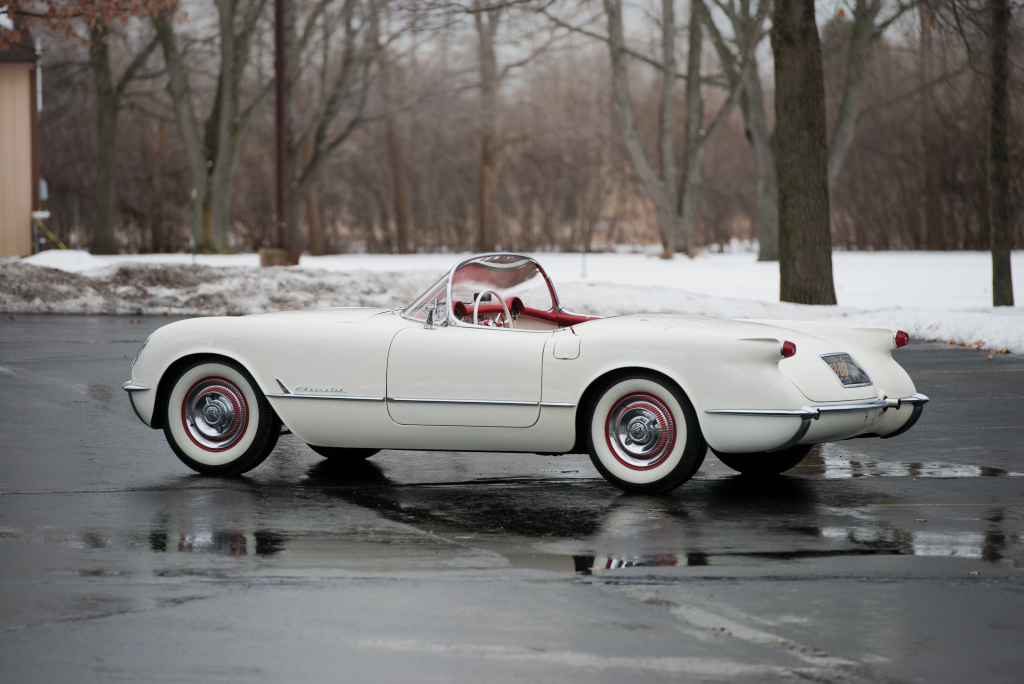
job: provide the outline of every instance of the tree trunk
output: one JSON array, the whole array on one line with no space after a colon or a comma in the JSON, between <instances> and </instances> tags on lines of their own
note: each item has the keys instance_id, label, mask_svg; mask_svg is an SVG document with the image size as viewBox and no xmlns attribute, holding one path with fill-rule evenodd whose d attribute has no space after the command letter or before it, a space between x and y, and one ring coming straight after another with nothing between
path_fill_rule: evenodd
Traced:
<instances>
[{"instance_id":1,"label":"tree trunk","mask_svg":"<svg viewBox=\"0 0 1024 684\"><path fill-rule=\"evenodd\" d=\"M229 253L233 251L230 245L229 233L233 201L234 180L240 155L240 140L233 134L229 141L221 141L217 162L214 166L210 184L211 200L210 244L207 250L216 253Z\"/></svg>"},{"instance_id":2,"label":"tree trunk","mask_svg":"<svg viewBox=\"0 0 1024 684\"><path fill-rule=\"evenodd\" d=\"M662 182L654 172L647 158L640 140L630 96L625 50L621 0L603 0L609 28L608 45L611 59L612 83L623 140L632 166L647 194L654 205L657 216L659 233L663 248L663 258L672 258L676 227L676 207L669 202Z\"/></svg>"},{"instance_id":3,"label":"tree trunk","mask_svg":"<svg viewBox=\"0 0 1024 684\"><path fill-rule=\"evenodd\" d=\"M496 249L496 213L495 198L497 186L497 139L496 124L497 68L494 47L494 39L500 18L501 9L476 12L475 23L478 36L478 56L480 80L481 106L480 139L481 151L479 181L478 231L476 248L478 252L490 252Z\"/></svg>"},{"instance_id":4,"label":"tree trunk","mask_svg":"<svg viewBox=\"0 0 1024 684\"><path fill-rule=\"evenodd\" d=\"M97 142L95 199L96 213L91 248L92 254L116 254L118 250L114 233L116 187L115 182L116 162L117 116L120 98L113 83L109 56L108 31L100 26L95 26L90 32L90 64L93 76L97 110Z\"/></svg>"},{"instance_id":5,"label":"tree trunk","mask_svg":"<svg viewBox=\"0 0 1024 684\"><path fill-rule=\"evenodd\" d=\"M316 185L311 185L306 194L306 200L305 204L306 208L308 227L308 231L309 253L314 256L324 255L326 253L324 236L323 232L321 212Z\"/></svg>"},{"instance_id":6,"label":"tree trunk","mask_svg":"<svg viewBox=\"0 0 1024 684\"><path fill-rule=\"evenodd\" d=\"M306 245L302 234L300 217L301 217L306 192L297 191L297 188L289 187L285 199L286 244L286 248L302 251Z\"/></svg>"},{"instance_id":7,"label":"tree trunk","mask_svg":"<svg viewBox=\"0 0 1024 684\"><path fill-rule=\"evenodd\" d=\"M166 147L166 126L164 120L158 120L156 142L153 151L153 169L151 181L150 236L150 247L153 252L163 252L167 250L167 238L164 217L164 203L163 190L164 158Z\"/></svg>"},{"instance_id":8,"label":"tree trunk","mask_svg":"<svg viewBox=\"0 0 1024 684\"><path fill-rule=\"evenodd\" d=\"M815 16L814 0L775 0L771 42L775 61L776 105L776 156L778 187L780 267L780 300L808 304L836 304L832 273L825 107L821 49Z\"/></svg>"},{"instance_id":9,"label":"tree trunk","mask_svg":"<svg viewBox=\"0 0 1024 684\"><path fill-rule=\"evenodd\" d=\"M680 212L679 231L676 250L692 256L694 252L694 237L701 178L701 165L705 148L703 137L703 102L701 96L701 83L700 79L703 42L703 32L700 12L703 5L697 0L691 0L690 5L686 98L687 115L683 186L680 198ZM671 4L672 0L663 0L663 3Z\"/></svg>"},{"instance_id":10,"label":"tree trunk","mask_svg":"<svg viewBox=\"0 0 1024 684\"><path fill-rule=\"evenodd\" d=\"M1011 11L1008 0L989 0L991 19L989 38L991 42L991 71L988 122L988 157L987 161L992 267L993 306L1014 306L1011 266L1011 245L1009 199L1009 167L1007 138L1009 62L1009 38Z\"/></svg>"},{"instance_id":11,"label":"tree trunk","mask_svg":"<svg viewBox=\"0 0 1024 684\"><path fill-rule=\"evenodd\" d=\"M932 22L934 22L934 12L922 3L920 7L920 17L922 34L921 41L920 83L923 89L921 96L921 130L924 161L924 187L923 226L924 239L921 243L931 250L949 249L950 245L946 239L943 220L941 189L941 152L936 129L934 97L932 88L925 87L931 77L932 51Z\"/></svg>"},{"instance_id":12,"label":"tree trunk","mask_svg":"<svg viewBox=\"0 0 1024 684\"><path fill-rule=\"evenodd\" d=\"M667 203L674 209L678 202L675 177L674 132L674 100L676 72L675 55L675 37L676 27L674 9L674 0L662 0L661 46L662 50L661 95L658 117L658 149L662 184ZM683 227L673 215L673 232L674 251L688 251Z\"/></svg>"},{"instance_id":13,"label":"tree trunk","mask_svg":"<svg viewBox=\"0 0 1024 684\"><path fill-rule=\"evenodd\" d=\"M406 196L406 180L401 148L399 141L393 116L386 121L386 135L393 191L396 228L396 249L399 254L406 254L414 250L411 240L408 208Z\"/></svg>"}]
</instances>

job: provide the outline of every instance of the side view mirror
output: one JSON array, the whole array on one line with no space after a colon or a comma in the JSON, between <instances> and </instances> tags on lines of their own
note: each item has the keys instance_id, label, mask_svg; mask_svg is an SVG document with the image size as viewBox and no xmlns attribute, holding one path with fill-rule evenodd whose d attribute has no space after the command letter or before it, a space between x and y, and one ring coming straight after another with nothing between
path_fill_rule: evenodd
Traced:
<instances>
[{"instance_id":1,"label":"side view mirror","mask_svg":"<svg viewBox=\"0 0 1024 684\"><path fill-rule=\"evenodd\" d=\"M437 319L437 325L442 326L447 326L447 309L445 305L439 304L437 298L435 301L427 306L427 317L423 327L428 330L432 330L436 329L435 322L435 314Z\"/></svg>"}]
</instances>

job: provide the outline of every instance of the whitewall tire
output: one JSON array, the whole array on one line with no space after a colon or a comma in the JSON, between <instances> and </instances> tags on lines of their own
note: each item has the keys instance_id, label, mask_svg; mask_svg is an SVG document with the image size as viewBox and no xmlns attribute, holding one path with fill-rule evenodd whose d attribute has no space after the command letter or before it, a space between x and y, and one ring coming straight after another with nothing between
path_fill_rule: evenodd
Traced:
<instances>
[{"instance_id":1,"label":"whitewall tire","mask_svg":"<svg viewBox=\"0 0 1024 684\"><path fill-rule=\"evenodd\" d=\"M610 483L627 492L646 493L662 493L675 489L693 476L703 461L707 448L692 405L684 393L668 380L654 373L638 372L612 377L596 394L589 408L586 424L588 450L595 467Z\"/></svg>"},{"instance_id":2,"label":"whitewall tire","mask_svg":"<svg viewBox=\"0 0 1024 684\"><path fill-rule=\"evenodd\" d=\"M165 436L178 458L195 471L206 474L237 475L255 468L268 456L275 446L281 430L281 423L249 373L237 363L224 359L198 359L177 371L171 382L163 410Z\"/></svg>"}]
</instances>

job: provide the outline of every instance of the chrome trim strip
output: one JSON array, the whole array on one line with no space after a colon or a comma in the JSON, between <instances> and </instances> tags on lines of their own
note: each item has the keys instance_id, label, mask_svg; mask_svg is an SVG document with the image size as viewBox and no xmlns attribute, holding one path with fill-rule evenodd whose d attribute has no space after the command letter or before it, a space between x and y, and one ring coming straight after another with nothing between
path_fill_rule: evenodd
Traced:
<instances>
[{"instance_id":1,"label":"chrome trim strip","mask_svg":"<svg viewBox=\"0 0 1024 684\"><path fill-rule=\"evenodd\" d=\"M539 406L544 407L570 408L576 407L576 403L564 402L541 402Z\"/></svg>"},{"instance_id":2,"label":"chrome trim strip","mask_svg":"<svg viewBox=\"0 0 1024 684\"><path fill-rule=\"evenodd\" d=\"M814 407L820 412L847 412L876 409L883 409L888 407L888 401L884 400L877 400L872 402L829 406L822 406Z\"/></svg>"},{"instance_id":3,"label":"chrome trim strip","mask_svg":"<svg viewBox=\"0 0 1024 684\"><path fill-rule=\"evenodd\" d=\"M269 393L264 396L271 398L287 398L292 399L296 398L303 399L326 400L351 401L380 402L386 401L384 397L353 396L341 395L320 395L314 394L292 393L285 394L281 393Z\"/></svg>"},{"instance_id":4,"label":"chrome trim strip","mask_svg":"<svg viewBox=\"0 0 1024 684\"><path fill-rule=\"evenodd\" d=\"M449 404L467 404L490 405L540 406L540 402L500 400L453 399L431 398L406 398L388 397L387 401L393 403L426 403Z\"/></svg>"},{"instance_id":5,"label":"chrome trim strip","mask_svg":"<svg viewBox=\"0 0 1024 684\"><path fill-rule=\"evenodd\" d=\"M285 384L281 378L275 376L275 380L279 385L285 394L289 395L293 394L292 390Z\"/></svg>"},{"instance_id":6,"label":"chrome trim strip","mask_svg":"<svg viewBox=\"0 0 1024 684\"><path fill-rule=\"evenodd\" d=\"M805 406L797 409L709 409L704 412L708 414L725 415L771 416L780 417L798 417L805 421L818 418L818 413L814 408Z\"/></svg>"},{"instance_id":7,"label":"chrome trim strip","mask_svg":"<svg viewBox=\"0 0 1024 684\"><path fill-rule=\"evenodd\" d=\"M149 387L138 385L133 384L132 381L128 381L122 384L122 389L128 392L139 391L146 391L150 389Z\"/></svg>"},{"instance_id":8,"label":"chrome trim strip","mask_svg":"<svg viewBox=\"0 0 1024 684\"><path fill-rule=\"evenodd\" d=\"M705 414L730 415L767 416L782 417L798 417L805 421L812 419L818 419L822 413L829 413L848 412L877 409L884 409L890 406L886 399L876 401L850 404L823 406L805 406L798 409L706 409Z\"/></svg>"}]
</instances>

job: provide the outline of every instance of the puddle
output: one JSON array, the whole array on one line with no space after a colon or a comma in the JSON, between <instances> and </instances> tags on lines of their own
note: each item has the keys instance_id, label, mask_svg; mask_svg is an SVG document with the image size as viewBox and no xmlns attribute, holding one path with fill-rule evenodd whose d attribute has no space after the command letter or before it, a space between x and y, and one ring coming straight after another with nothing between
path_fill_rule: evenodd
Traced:
<instances>
[{"instance_id":1,"label":"puddle","mask_svg":"<svg viewBox=\"0 0 1024 684\"><path fill-rule=\"evenodd\" d=\"M204 554L217 554L231 556L272 556L284 549L287 540L285 536L272 532L260 531L249 533L234 531L220 531L204 530L203 531L175 532L154 531L149 536L149 548L155 552L170 552Z\"/></svg>"},{"instance_id":2,"label":"puddle","mask_svg":"<svg viewBox=\"0 0 1024 684\"><path fill-rule=\"evenodd\" d=\"M813 452L798 466L787 472L796 475L808 475L822 477L826 479L845 479L863 477L921 477L944 478L977 477L1024 477L1024 472L1015 472L993 467L985 466L952 464L941 462L898 462L867 459L855 454L838 444L827 444L819 451Z\"/></svg>"}]
</instances>

